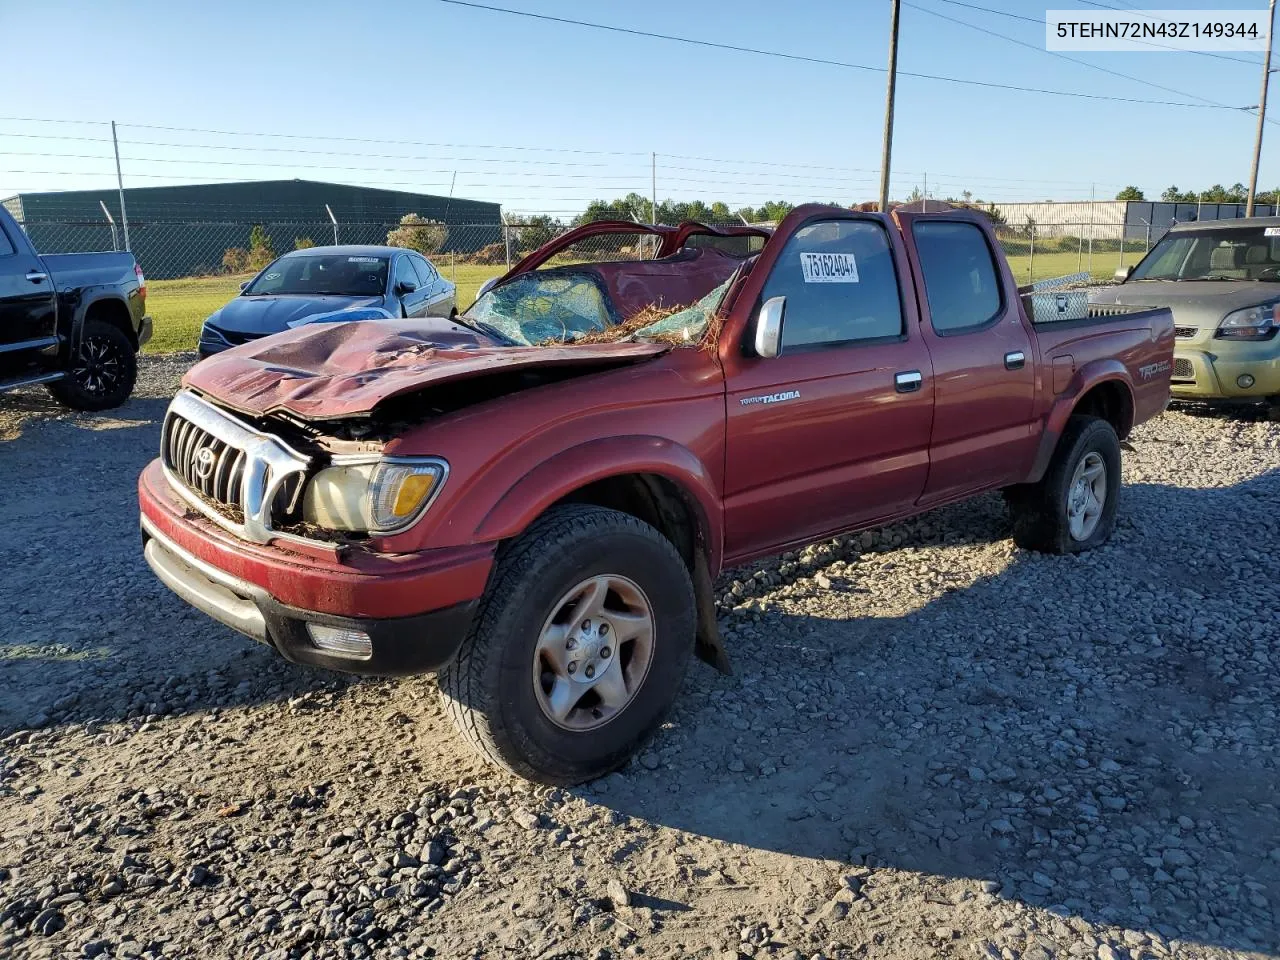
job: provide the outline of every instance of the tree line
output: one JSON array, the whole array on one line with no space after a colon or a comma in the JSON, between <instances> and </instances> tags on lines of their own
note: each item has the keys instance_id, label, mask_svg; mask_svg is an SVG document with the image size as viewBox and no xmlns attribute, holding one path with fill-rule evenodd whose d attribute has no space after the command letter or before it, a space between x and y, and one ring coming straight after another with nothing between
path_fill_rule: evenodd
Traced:
<instances>
[{"instance_id":1,"label":"tree line","mask_svg":"<svg viewBox=\"0 0 1280 960\"><path fill-rule=\"evenodd\" d=\"M1167 202L1200 203L1245 203L1247 199L1247 186L1238 182L1228 187L1221 184L1215 184L1206 189L1198 191L1182 190L1175 185L1166 188L1160 195L1160 200ZM1135 186L1128 186L1116 194L1115 200L1145 201L1146 197L1141 189ZM1280 188L1269 191L1258 191L1255 195L1255 202L1263 204L1275 204L1280 196Z\"/></svg>"}]
</instances>

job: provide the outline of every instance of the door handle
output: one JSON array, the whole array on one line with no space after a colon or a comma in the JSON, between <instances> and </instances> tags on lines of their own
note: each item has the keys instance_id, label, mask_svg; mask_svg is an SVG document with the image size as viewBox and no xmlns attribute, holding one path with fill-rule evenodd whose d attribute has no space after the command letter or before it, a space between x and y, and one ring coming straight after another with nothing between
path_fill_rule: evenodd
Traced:
<instances>
[{"instance_id":1,"label":"door handle","mask_svg":"<svg viewBox=\"0 0 1280 960\"><path fill-rule=\"evenodd\" d=\"M43 272L35 271L30 271L25 275L27 280L33 283L40 283L46 281L48 278L48 274Z\"/></svg>"},{"instance_id":2,"label":"door handle","mask_svg":"<svg viewBox=\"0 0 1280 960\"><path fill-rule=\"evenodd\" d=\"M1022 351L1012 351L1005 354L1004 359L1005 368L1009 370L1015 370L1022 369L1025 364L1025 353Z\"/></svg>"},{"instance_id":3,"label":"door handle","mask_svg":"<svg viewBox=\"0 0 1280 960\"><path fill-rule=\"evenodd\" d=\"M923 378L921 372L916 370L895 373L895 388L897 392L902 393L917 392L921 387Z\"/></svg>"}]
</instances>

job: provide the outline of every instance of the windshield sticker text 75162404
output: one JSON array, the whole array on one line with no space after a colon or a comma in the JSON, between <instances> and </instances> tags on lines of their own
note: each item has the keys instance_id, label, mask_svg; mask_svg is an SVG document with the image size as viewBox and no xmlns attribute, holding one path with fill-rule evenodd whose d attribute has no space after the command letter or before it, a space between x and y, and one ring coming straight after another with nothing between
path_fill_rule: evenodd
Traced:
<instances>
[{"instance_id":1,"label":"windshield sticker text 75162404","mask_svg":"<svg viewBox=\"0 0 1280 960\"><path fill-rule=\"evenodd\" d=\"M800 253L801 266L805 283L858 283L859 279L855 256L851 253L807 253Z\"/></svg>"}]
</instances>

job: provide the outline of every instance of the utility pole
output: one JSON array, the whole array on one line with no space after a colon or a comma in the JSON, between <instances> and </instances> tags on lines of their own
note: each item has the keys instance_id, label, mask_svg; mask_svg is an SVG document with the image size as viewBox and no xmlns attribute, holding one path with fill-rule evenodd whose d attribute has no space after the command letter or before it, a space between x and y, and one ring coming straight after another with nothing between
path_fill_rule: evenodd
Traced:
<instances>
[{"instance_id":1,"label":"utility pole","mask_svg":"<svg viewBox=\"0 0 1280 960\"><path fill-rule=\"evenodd\" d=\"M130 251L129 225L126 211L117 134L114 119L111 123L113 145L116 163L119 198L125 251Z\"/></svg>"},{"instance_id":2,"label":"utility pole","mask_svg":"<svg viewBox=\"0 0 1280 960\"><path fill-rule=\"evenodd\" d=\"M928 208L928 197L927 172L923 172L922 177L922 212L927 212Z\"/></svg>"},{"instance_id":3,"label":"utility pole","mask_svg":"<svg viewBox=\"0 0 1280 960\"><path fill-rule=\"evenodd\" d=\"M1253 217L1255 199L1264 127L1269 79L1272 70L1271 63L1272 39L1274 31L1274 21L1276 0L1270 0L1269 9L1269 25L1263 69L1257 127L1251 173L1246 206L1246 217Z\"/></svg>"},{"instance_id":4,"label":"utility pole","mask_svg":"<svg viewBox=\"0 0 1280 960\"><path fill-rule=\"evenodd\" d=\"M887 213L890 187L891 155L897 64L899 25L899 19L901 0L891 0L891 21L885 116L882 154L879 210Z\"/></svg>"}]
</instances>

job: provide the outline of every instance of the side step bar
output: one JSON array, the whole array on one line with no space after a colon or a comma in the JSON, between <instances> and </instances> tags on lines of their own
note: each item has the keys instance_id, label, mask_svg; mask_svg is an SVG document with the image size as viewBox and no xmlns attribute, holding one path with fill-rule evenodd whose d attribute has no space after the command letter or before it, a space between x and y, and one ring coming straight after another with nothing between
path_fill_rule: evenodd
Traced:
<instances>
[{"instance_id":1,"label":"side step bar","mask_svg":"<svg viewBox=\"0 0 1280 960\"><path fill-rule=\"evenodd\" d=\"M66 371L57 371L4 381L0 381L0 393L13 389L52 382L64 379L67 375Z\"/></svg>"}]
</instances>

